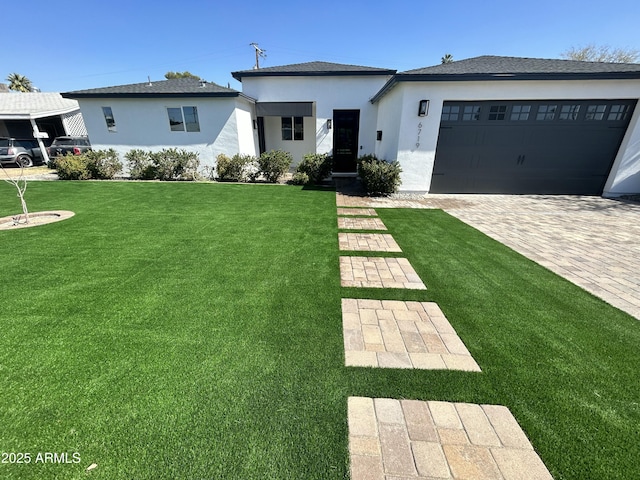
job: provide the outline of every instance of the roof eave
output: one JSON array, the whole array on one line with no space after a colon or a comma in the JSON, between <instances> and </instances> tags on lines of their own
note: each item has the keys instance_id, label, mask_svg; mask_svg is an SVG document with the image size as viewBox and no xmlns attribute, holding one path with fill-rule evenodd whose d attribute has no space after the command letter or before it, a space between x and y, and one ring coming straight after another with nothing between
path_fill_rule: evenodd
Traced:
<instances>
[{"instance_id":1,"label":"roof eave","mask_svg":"<svg viewBox=\"0 0 640 480\"><path fill-rule=\"evenodd\" d=\"M148 98L188 98L201 97L210 98L212 97L227 98L242 96L248 99L253 100L240 92L201 92L191 93L187 92L173 93L132 93L84 93L66 92L61 94L65 98L75 99L102 98L116 99L119 98L135 98L139 99Z\"/></svg>"},{"instance_id":2,"label":"roof eave","mask_svg":"<svg viewBox=\"0 0 640 480\"><path fill-rule=\"evenodd\" d=\"M304 72L300 71L296 72L266 72L257 70L255 71L250 71L232 72L233 78L241 82L243 77L293 77L316 76L322 77L331 76L386 76L395 74L396 70L364 71L330 71Z\"/></svg>"}]
</instances>

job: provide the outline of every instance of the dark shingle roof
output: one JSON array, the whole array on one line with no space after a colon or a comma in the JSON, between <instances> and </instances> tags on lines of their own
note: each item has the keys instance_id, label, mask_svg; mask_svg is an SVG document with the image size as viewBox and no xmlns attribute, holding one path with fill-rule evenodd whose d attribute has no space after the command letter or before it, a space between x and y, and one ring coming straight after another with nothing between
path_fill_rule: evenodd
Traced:
<instances>
[{"instance_id":1,"label":"dark shingle roof","mask_svg":"<svg viewBox=\"0 0 640 480\"><path fill-rule=\"evenodd\" d=\"M509 80L553 80L616 79L640 79L640 64L589 62L569 60L490 56L480 56L444 64L405 71L396 74L372 99L374 103L398 83L404 81L452 81Z\"/></svg>"},{"instance_id":2,"label":"dark shingle roof","mask_svg":"<svg viewBox=\"0 0 640 480\"><path fill-rule=\"evenodd\" d=\"M640 64L609 63L568 60L489 56L481 56L454 62L400 72L400 75L442 75L451 76L462 75L466 76L485 75L497 76L502 75L525 75L529 76L536 75L593 75L635 73L640 76Z\"/></svg>"},{"instance_id":3,"label":"dark shingle roof","mask_svg":"<svg viewBox=\"0 0 640 480\"><path fill-rule=\"evenodd\" d=\"M397 70L372 67L333 63L317 61L295 64L232 72L232 76L239 81L244 77L273 76L334 76L357 75L393 75Z\"/></svg>"},{"instance_id":4,"label":"dark shingle roof","mask_svg":"<svg viewBox=\"0 0 640 480\"><path fill-rule=\"evenodd\" d=\"M174 79L133 84L67 92L61 94L66 98L110 98L114 97L127 98L181 97L235 97L243 94L239 91L221 86L211 82L203 82L194 78L181 78Z\"/></svg>"}]
</instances>

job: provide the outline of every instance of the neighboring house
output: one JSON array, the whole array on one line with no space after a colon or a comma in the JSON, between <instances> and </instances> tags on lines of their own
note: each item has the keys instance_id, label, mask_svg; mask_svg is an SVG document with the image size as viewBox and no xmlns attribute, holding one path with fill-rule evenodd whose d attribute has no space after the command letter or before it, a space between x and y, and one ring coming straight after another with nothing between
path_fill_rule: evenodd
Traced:
<instances>
[{"instance_id":1,"label":"neighboring house","mask_svg":"<svg viewBox=\"0 0 640 480\"><path fill-rule=\"evenodd\" d=\"M395 70L320 62L306 63L233 72L233 77L242 82L242 91L256 100L255 111L259 142L259 152L281 149L291 152L297 164L305 153L332 153L334 158L334 172L354 172L356 157L374 152L376 147L376 106L369 101L394 74Z\"/></svg>"},{"instance_id":2,"label":"neighboring house","mask_svg":"<svg viewBox=\"0 0 640 480\"><path fill-rule=\"evenodd\" d=\"M440 193L528 193L618 195L640 192L640 108L635 108L640 95L640 64L624 64L485 56L398 73L371 100L378 108L377 129L383 133L376 150L379 157L398 160L403 167L401 190ZM428 111L421 117L419 107L422 100L428 102Z\"/></svg>"},{"instance_id":3,"label":"neighboring house","mask_svg":"<svg viewBox=\"0 0 640 480\"><path fill-rule=\"evenodd\" d=\"M257 135L252 126L252 119L255 101L243 93L211 83L192 78L182 78L152 82L76 91L64 93L64 97L78 99L94 149L114 148L122 158L132 149L141 149L157 151L166 148L184 148L198 153L202 165L214 165L216 157L220 154L232 155L238 153L256 154Z\"/></svg>"},{"instance_id":4,"label":"neighboring house","mask_svg":"<svg viewBox=\"0 0 640 480\"><path fill-rule=\"evenodd\" d=\"M0 97L0 137L12 137L22 139L29 139L38 138L42 152L45 146L49 146L55 137L69 135L75 136L88 135L79 106L77 101L65 98L58 93L17 93L1 92Z\"/></svg>"}]
</instances>

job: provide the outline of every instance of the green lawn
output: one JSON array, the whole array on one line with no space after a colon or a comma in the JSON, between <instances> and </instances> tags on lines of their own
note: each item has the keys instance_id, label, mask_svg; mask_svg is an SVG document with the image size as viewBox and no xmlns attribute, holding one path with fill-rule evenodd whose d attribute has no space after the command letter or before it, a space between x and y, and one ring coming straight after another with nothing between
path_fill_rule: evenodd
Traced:
<instances>
[{"instance_id":1,"label":"green lawn","mask_svg":"<svg viewBox=\"0 0 640 480\"><path fill-rule=\"evenodd\" d=\"M309 479L348 478L346 398L355 395L504 404L511 409L556 479L630 479L638 476L640 409L638 405L640 323L440 211L378 210L381 217L427 285L428 292L340 288L339 280L335 193L284 186L121 182L31 182L27 194L30 210L67 209L77 213L70 220L35 228L1 233L0 386L0 452L31 452L31 464L0 464L0 478L193 479ZM437 301L485 372L479 373L366 369L343 367L340 299L344 297ZM79 453L80 464L34 463L37 452ZM0 217L20 210L10 186L0 185ZM99 465L89 473L84 470L93 462Z\"/></svg>"}]
</instances>

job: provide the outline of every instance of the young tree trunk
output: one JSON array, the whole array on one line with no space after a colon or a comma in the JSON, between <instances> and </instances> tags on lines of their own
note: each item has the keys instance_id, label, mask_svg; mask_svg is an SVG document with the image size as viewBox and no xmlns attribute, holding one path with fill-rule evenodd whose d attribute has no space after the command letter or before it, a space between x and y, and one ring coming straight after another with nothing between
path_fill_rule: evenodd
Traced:
<instances>
[{"instance_id":1,"label":"young tree trunk","mask_svg":"<svg viewBox=\"0 0 640 480\"><path fill-rule=\"evenodd\" d=\"M27 181L24 175L24 166L20 165L20 175L16 178L10 176L3 166L1 167L7 178L4 179L6 182L15 186L17 190L17 195L20 200L24 218L25 219L21 220L20 215L14 218L14 224L22 223L27 224L29 223L29 215L26 201L24 197L25 192L27 187Z\"/></svg>"}]
</instances>

